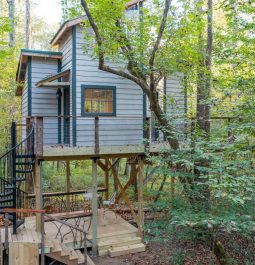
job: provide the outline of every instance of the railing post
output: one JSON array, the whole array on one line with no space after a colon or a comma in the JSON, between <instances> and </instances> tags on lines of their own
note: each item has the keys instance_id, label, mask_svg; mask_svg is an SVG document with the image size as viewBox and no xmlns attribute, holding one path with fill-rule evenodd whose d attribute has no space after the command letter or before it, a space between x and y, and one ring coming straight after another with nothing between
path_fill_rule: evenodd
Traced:
<instances>
[{"instance_id":1,"label":"railing post","mask_svg":"<svg viewBox=\"0 0 255 265\"><path fill-rule=\"evenodd\" d=\"M36 134L35 132L36 138L36 152L35 150L36 155L40 157L41 156L43 156L43 117L36 117Z\"/></svg>"},{"instance_id":2,"label":"railing post","mask_svg":"<svg viewBox=\"0 0 255 265\"><path fill-rule=\"evenodd\" d=\"M95 154L99 154L99 118L97 115L95 118Z\"/></svg>"},{"instance_id":3,"label":"railing post","mask_svg":"<svg viewBox=\"0 0 255 265\"><path fill-rule=\"evenodd\" d=\"M44 265L45 263L45 243L44 228L44 213L41 213L41 265Z\"/></svg>"},{"instance_id":4,"label":"railing post","mask_svg":"<svg viewBox=\"0 0 255 265\"><path fill-rule=\"evenodd\" d=\"M145 131L145 152L149 151L150 147L150 117L146 117L145 128L144 127Z\"/></svg>"},{"instance_id":5,"label":"railing post","mask_svg":"<svg viewBox=\"0 0 255 265\"><path fill-rule=\"evenodd\" d=\"M15 147L17 144L16 126L16 122L12 122L11 130L11 134L12 160L11 166L12 168L12 180L11 182L13 186L12 188L13 192L13 208L16 208L16 171L16 151ZM16 213L13 213L13 234L16 234L17 231L15 230L17 229L16 224L16 217L17 217Z\"/></svg>"},{"instance_id":6,"label":"railing post","mask_svg":"<svg viewBox=\"0 0 255 265\"><path fill-rule=\"evenodd\" d=\"M8 240L8 238L9 230L8 232L9 218L9 214L7 213L5 213L5 241L4 246L5 244L5 249L8 249L9 245L8 242L9 244Z\"/></svg>"},{"instance_id":7,"label":"railing post","mask_svg":"<svg viewBox=\"0 0 255 265\"><path fill-rule=\"evenodd\" d=\"M86 236L86 232L84 232L84 264L87 265L87 241L86 243L87 239Z\"/></svg>"}]
</instances>

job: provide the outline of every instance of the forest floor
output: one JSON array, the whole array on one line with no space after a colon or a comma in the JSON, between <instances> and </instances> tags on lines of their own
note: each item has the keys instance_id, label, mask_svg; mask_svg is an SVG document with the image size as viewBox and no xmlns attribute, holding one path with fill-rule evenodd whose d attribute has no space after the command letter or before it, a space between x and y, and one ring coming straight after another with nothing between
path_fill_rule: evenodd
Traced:
<instances>
[{"instance_id":1,"label":"forest floor","mask_svg":"<svg viewBox=\"0 0 255 265\"><path fill-rule=\"evenodd\" d=\"M159 237L156 241L154 237L150 237L146 246L146 251L144 252L112 258L108 257L99 257L94 260L96 265L222 265L210 248L209 244L204 241L200 241L196 239L190 239L180 236L184 231L181 230L174 232L171 238L163 242ZM255 265L255 239L248 239L235 233L227 234L229 233L224 232L218 238L222 243L228 256L228 260L227 265ZM130 215L125 213L121 216L127 220L132 219Z\"/></svg>"},{"instance_id":2,"label":"forest floor","mask_svg":"<svg viewBox=\"0 0 255 265\"><path fill-rule=\"evenodd\" d=\"M164 243L150 241L146 247L146 251L144 252L112 258L108 257L99 257L94 260L96 265L221 265L214 254L206 244L198 241L179 240L172 238L174 239ZM229 253L228 265L255 265L255 244L248 240L246 240L235 235L225 235L221 240L226 248L228 255Z\"/></svg>"}]
</instances>

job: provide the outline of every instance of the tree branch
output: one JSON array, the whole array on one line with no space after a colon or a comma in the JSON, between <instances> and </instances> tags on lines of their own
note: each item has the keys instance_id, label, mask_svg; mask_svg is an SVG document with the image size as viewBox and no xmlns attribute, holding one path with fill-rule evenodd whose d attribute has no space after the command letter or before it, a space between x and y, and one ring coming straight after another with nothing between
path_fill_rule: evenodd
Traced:
<instances>
[{"instance_id":1,"label":"tree branch","mask_svg":"<svg viewBox=\"0 0 255 265\"><path fill-rule=\"evenodd\" d=\"M105 65L105 54L103 48L103 41L98 27L88 7L86 0L81 0L81 4L88 18L90 24L95 34L96 40L98 46L99 54L99 68L100 70L108 72L128 79L134 82L140 86L147 95L149 95L150 91L145 81L138 78L137 77L122 70L116 70L112 68L109 66Z\"/></svg>"},{"instance_id":2,"label":"tree branch","mask_svg":"<svg viewBox=\"0 0 255 265\"><path fill-rule=\"evenodd\" d=\"M158 35L152 51L151 56L149 62L149 63L151 70L150 80L152 85L154 84L154 74L153 70L155 61L156 54L159 48L160 44L164 31L165 28L168 15L171 4L171 0L165 0L165 6L160 26Z\"/></svg>"}]
</instances>

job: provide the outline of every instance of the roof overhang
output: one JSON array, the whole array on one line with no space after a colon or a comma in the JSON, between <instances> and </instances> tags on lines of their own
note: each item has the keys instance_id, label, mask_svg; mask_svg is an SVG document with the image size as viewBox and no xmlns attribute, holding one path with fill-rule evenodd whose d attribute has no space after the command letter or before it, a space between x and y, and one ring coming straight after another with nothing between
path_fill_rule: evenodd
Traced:
<instances>
[{"instance_id":1,"label":"roof overhang","mask_svg":"<svg viewBox=\"0 0 255 265\"><path fill-rule=\"evenodd\" d=\"M38 87L57 87L70 86L70 83L68 82L63 82L59 81L59 79L70 75L70 69L63 71L58 73L54 75L49 76L41 80L35 84L37 88ZM58 79L58 82L52 82L56 80L57 80Z\"/></svg>"},{"instance_id":2,"label":"roof overhang","mask_svg":"<svg viewBox=\"0 0 255 265\"><path fill-rule=\"evenodd\" d=\"M24 84L25 77L27 66L29 56L30 57L53 58L51 59L62 59L62 53L60 52L49 51L33 50L25 49L21 49L20 59L19 60L18 67L16 75L16 80L18 84L17 87L16 92L16 96L20 96L22 95L22 91Z\"/></svg>"},{"instance_id":3,"label":"roof overhang","mask_svg":"<svg viewBox=\"0 0 255 265\"><path fill-rule=\"evenodd\" d=\"M85 14L84 16L79 17L75 19L64 22L59 29L53 38L50 43L53 47L54 46L58 45L61 39L61 38L65 32L69 30L70 28L83 22L86 18Z\"/></svg>"}]
</instances>

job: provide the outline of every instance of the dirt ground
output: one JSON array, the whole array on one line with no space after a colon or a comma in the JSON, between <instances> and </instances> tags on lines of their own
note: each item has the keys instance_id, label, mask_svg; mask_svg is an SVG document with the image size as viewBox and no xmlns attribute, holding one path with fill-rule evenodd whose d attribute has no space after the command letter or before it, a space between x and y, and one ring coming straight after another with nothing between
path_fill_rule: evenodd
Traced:
<instances>
[{"instance_id":1,"label":"dirt ground","mask_svg":"<svg viewBox=\"0 0 255 265\"><path fill-rule=\"evenodd\" d=\"M119 257L112 258L108 257L101 257L93 259L96 265L193 265L197 264L202 265L213 264L217 265L219 264L214 256L205 248L201 245L191 245L189 246L186 244L187 251L190 250L190 256L185 256L174 247L171 247L167 244L153 242L148 244L145 252L127 255ZM195 253L194 251L194 247L196 247ZM172 249L172 253L170 250L168 249ZM173 254L174 258L171 258Z\"/></svg>"},{"instance_id":2,"label":"dirt ground","mask_svg":"<svg viewBox=\"0 0 255 265\"><path fill-rule=\"evenodd\" d=\"M174 238L166 243L155 242L151 242L147 244L145 252L121 256L113 258L107 257L100 257L93 259L96 265L221 265L219 261L214 254L206 244L202 242L191 240L185 240ZM253 240L248 240L235 234L223 234L220 239L224 246L229 256L228 265L255 265L255 245Z\"/></svg>"}]
</instances>

